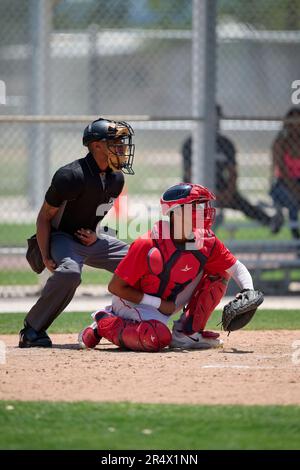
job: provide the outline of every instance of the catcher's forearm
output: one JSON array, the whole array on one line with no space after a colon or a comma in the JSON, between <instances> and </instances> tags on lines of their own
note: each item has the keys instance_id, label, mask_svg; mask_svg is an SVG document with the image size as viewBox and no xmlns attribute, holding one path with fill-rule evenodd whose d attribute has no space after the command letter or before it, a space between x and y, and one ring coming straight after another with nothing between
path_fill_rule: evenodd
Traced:
<instances>
[{"instance_id":1,"label":"catcher's forearm","mask_svg":"<svg viewBox=\"0 0 300 470\"><path fill-rule=\"evenodd\" d=\"M131 286L125 282L125 281L115 274L114 274L108 286L108 289L110 293L119 297L125 300L138 304L140 303L142 299L144 294L139 290Z\"/></svg>"},{"instance_id":2,"label":"catcher's forearm","mask_svg":"<svg viewBox=\"0 0 300 470\"><path fill-rule=\"evenodd\" d=\"M253 281L250 273L244 264L237 260L235 264L227 270L227 271L241 289L253 289Z\"/></svg>"}]
</instances>

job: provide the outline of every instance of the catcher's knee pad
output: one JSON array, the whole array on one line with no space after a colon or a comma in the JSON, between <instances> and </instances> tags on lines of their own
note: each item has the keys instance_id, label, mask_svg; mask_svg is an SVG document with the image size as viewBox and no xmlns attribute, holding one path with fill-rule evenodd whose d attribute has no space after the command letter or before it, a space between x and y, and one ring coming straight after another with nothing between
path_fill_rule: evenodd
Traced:
<instances>
[{"instance_id":1,"label":"catcher's knee pad","mask_svg":"<svg viewBox=\"0 0 300 470\"><path fill-rule=\"evenodd\" d=\"M206 275L202 278L187 307L185 315L186 317L186 322L184 328L187 332L204 330L209 317L220 302L226 291L230 276L228 273L224 272L216 275Z\"/></svg>"},{"instance_id":2,"label":"catcher's knee pad","mask_svg":"<svg viewBox=\"0 0 300 470\"><path fill-rule=\"evenodd\" d=\"M121 335L121 340L125 348L135 351L155 352L159 351L170 344L172 337L171 333L168 327L161 322L156 320L148 320L150 321L134 322L128 321Z\"/></svg>"},{"instance_id":3,"label":"catcher's knee pad","mask_svg":"<svg viewBox=\"0 0 300 470\"><path fill-rule=\"evenodd\" d=\"M107 312L100 312L95 315L95 320L97 324L97 330L99 336L103 337L114 344L120 347L120 336L123 330L125 325L125 321L123 318L119 317Z\"/></svg>"},{"instance_id":4,"label":"catcher's knee pad","mask_svg":"<svg viewBox=\"0 0 300 470\"><path fill-rule=\"evenodd\" d=\"M98 317L97 321L98 329L98 334L118 346L127 349L135 351L144 351L151 352L158 351L169 345L172 337L170 331L167 326L160 322L155 320L136 322L130 320L126 320L120 317L115 316L109 313L105 313Z\"/></svg>"}]
</instances>

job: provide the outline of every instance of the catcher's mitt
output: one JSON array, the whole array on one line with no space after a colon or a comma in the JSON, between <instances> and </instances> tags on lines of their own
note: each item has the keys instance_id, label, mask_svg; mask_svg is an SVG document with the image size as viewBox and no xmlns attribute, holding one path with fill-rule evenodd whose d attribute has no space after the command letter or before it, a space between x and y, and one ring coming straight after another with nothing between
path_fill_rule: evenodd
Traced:
<instances>
[{"instance_id":1,"label":"catcher's mitt","mask_svg":"<svg viewBox=\"0 0 300 470\"><path fill-rule=\"evenodd\" d=\"M225 331L234 331L242 328L250 322L255 313L257 308L264 301L264 297L262 292L250 289L245 289L239 293L234 300L229 302L228 304L224 306L222 316L222 326Z\"/></svg>"}]
</instances>

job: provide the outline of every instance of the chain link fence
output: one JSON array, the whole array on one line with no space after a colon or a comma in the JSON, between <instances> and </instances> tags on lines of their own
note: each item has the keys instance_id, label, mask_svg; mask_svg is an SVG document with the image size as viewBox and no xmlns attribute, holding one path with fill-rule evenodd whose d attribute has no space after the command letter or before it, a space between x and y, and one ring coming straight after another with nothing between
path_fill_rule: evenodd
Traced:
<instances>
[{"instance_id":1,"label":"chain link fence","mask_svg":"<svg viewBox=\"0 0 300 470\"><path fill-rule=\"evenodd\" d=\"M2 0L0 4L0 114L1 161L0 188L1 209L0 214L1 295L24 293L30 284L36 289L38 277L30 271L24 259L26 238L34 233L36 216L53 173L59 167L85 154L81 142L83 129L92 118L98 116L127 116L135 131L136 155L134 166L136 176L126 178L130 217L135 218L139 202L157 208L160 195L171 184L193 178L193 139L197 117L194 112L195 90L195 60L207 46L200 40L195 56L195 13L204 0L85 0ZM282 252L287 263L280 263L284 268L285 290L299 277L297 243L299 237L298 212L300 201L300 142L297 110L283 122L290 108L298 105L300 34L300 0L294 0L217 0L216 5L216 100L218 117L216 127L216 153L210 157L213 164L207 167L207 179L211 181L209 171L214 171L215 187L218 197L217 234L240 254L245 256L259 276L268 265L274 270L274 261ZM85 283L99 283L102 278L99 273L87 273ZM273 247L265 261L258 249ZM48 117L43 120L27 119L35 115ZM200 183L207 184L204 172Z\"/></svg>"}]
</instances>

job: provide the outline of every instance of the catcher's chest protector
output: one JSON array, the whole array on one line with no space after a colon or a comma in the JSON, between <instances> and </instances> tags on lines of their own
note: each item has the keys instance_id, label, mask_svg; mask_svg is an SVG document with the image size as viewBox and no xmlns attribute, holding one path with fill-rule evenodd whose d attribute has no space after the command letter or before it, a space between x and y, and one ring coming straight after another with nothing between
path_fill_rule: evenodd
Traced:
<instances>
[{"instance_id":1,"label":"catcher's chest protector","mask_svg":"<svg viewBox=\"0 0 300 470\"><path fill-rule=\"evenodd\" d=\"M148 287L146 292L153 294L168 300L174 300L177 296L203 269L213 249L215 242L214 234L210 237L205 238L203 246L201 250L186 250L176 247L174 243L170 237L166 237L166 232L162 232L164 221L159 221L154 228L156 228L154 241L156 246L149 251L148 256L148 265L151 273L148 280Z\"/></svg>"}]
</instances>

